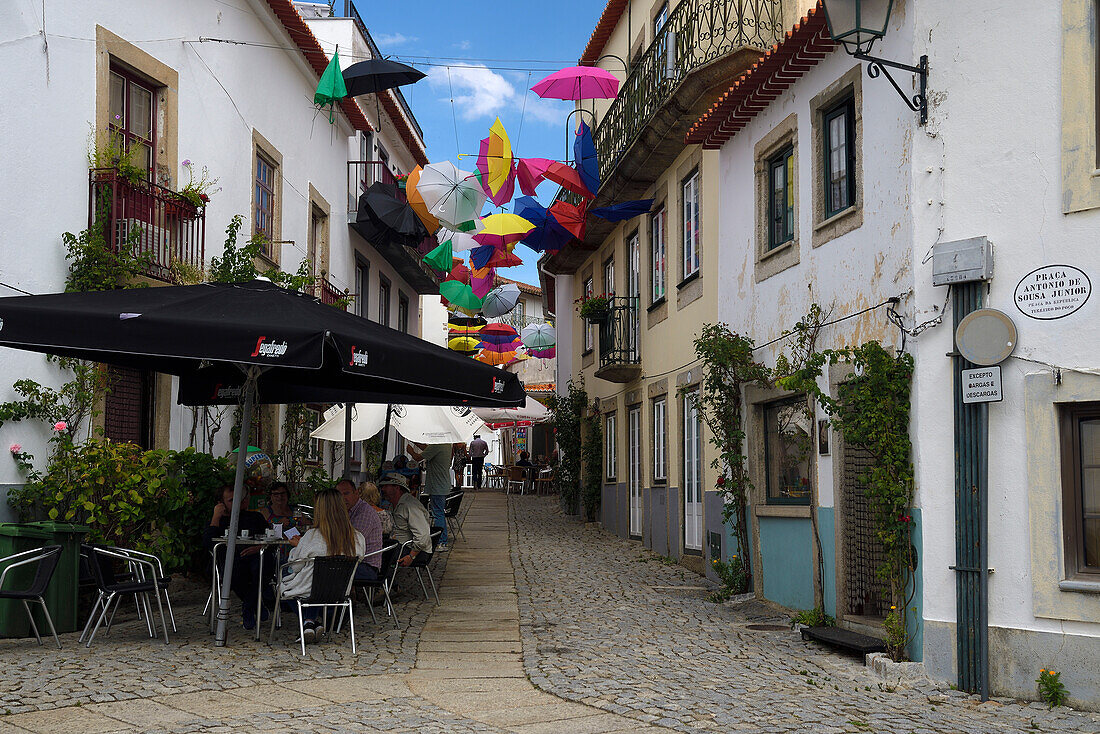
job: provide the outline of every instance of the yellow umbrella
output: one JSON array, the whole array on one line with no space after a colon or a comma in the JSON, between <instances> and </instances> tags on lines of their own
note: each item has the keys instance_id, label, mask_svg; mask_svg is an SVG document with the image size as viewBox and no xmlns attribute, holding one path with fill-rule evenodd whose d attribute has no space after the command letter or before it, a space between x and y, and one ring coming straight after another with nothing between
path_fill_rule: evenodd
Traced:
<instances>
[{"instance_id":1,"label":"yellow umbrella","mask_svg":"<svg viewBox=\"0 0 1100 734\"><path fill-rule=\"evenodd\" d=\"M529 221L515 214L507 212L490 214L482 220L485 228L473 235L473 239L482 245L491 245L500 248L523 239L536 226Z\"/></svg>"},{"instance_id":2,"label":"yellow umbrella","mask_svg":"<svg viewBox=\"0 0 1100 734\"><path fill-rule=\"evenodd\" d=\"M477 351L481 340L476 337L470 336L451 338L448 342L448 347L452 350L460 352L471 353Z\"/></svg>"},{"instance_id":3,"label":"yellow umbrella","mask_svg":"<svg viewBox=\"0 0 1100 734\"><path fill-rule=\"evenodd\" d=\"M417 190L421 172L423 170L421 166L417 166L408 176L406 182L406 191L407 201L429 232L434 232L440 228L439 220L430 213L424 200Z\"/></svg>"},{"instance_id":4,"label":"yellow umbrella","mask_svg":"<svg viewBox=\"0 0 1100 734\"><path fill-rule=\"evenodd\" d=\"M514 189L515 166L510 140L501 122L498 117L491 127L489 137L483 140L478 162L478 169L482 175L484 184L491 200L499 207L511 199Z\"/></svg>"}]
</instances>

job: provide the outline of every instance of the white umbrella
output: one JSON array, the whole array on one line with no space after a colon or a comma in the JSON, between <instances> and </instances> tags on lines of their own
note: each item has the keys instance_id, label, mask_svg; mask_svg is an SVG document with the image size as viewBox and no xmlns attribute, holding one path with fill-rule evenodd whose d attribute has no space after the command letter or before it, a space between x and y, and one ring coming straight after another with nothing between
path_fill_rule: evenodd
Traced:
<instances>
[{"instance_id":1,"label":"white umbrella","mask_svg":"<svg viewBox=\"0 0 1100 734\"><path fill-rule=\"evenodd\" d=\"M520 296L520 290L516 284L506 283L489 291L483 300L481 312L484 316L492 318L502 316L515 308Z\"/></svg>"},{"instance_id":2,"label":"white umbrella","mask_svg":"<svg viewBox=\"0 0 1100 734\"><path fill-rule=\"evenodd\" d=\"M539 422L547 420L549 416L549 412L545 406L528 395L525 405L520 408L474 408L472 412L487 424L501 423L515 421L522 421Z\"/></svg>"},{"instance_id":3,"label":"white umbrella","mask_svg":"<svg viewBox=\"0 0 1100 734\"><path fill-rule=\"evenodd\" d=\"M487 198L486 194L472 173L458 169L450 160L424 166L417 185L417 191L424 200L429 212L448 227L457 229L464 223L475 219L479 216Z\"/></svg>"},{"instance_id":4,"label":"white umbrella","mask_svg":"<svg viewBox=\"0 0 1100 734\"><path fill-rule=\"evenodd\" d=\"M352 412L351 430L350 441L360 441L370 439L384 428L387 408L386 404L354 404ZM341 442L345 441L345 409L340 406L335 406L324 413L326 420L310 434L312 438Z\"/></svg>"},{"instance_id":5,"label":"white umbrella","mask_svg":"<svg viewBox=\"0 0 1100 734\"><path fill-rule=\"evenodd\" d=\"M521 332L521 340L524 346L530 349L540 350L549 348L556 344L556 333L554 327L547 323L536 323L523 328Z\"/></svg>"},{"instance_id":6,"label":"white umbrella","mask_svg":"<svg viewBox=\"0 0 1100 734\"><path fill-rule=\"evenodd\" d=\"M419 443L446 443L469 442L475 433L485 428L484 423L466 407L393 405L391 416L391 426L407 439ZM378 434L385 426L387 405L355 404L353 412L351 440L356 441L366 440ZM345 441L345 408L336 408L325 422L311 433L311 438L333 441Z\"/></svg>"},{"instance_id":7,"label":"white umbrella","mask_svg":"<svg viewBox=\"0 0 1100 734\"><path fill-rule=\"evenodd\" d=\"M436 234L437 241L442 244L448 240L452 242L452 252L461 252L469 250L480 245L473 238L473 234L477 231L467 232L460 232L447 228L441 228ZM480 229L481 225L479 220L478 224Z\"/></svg>"}]
</instances>

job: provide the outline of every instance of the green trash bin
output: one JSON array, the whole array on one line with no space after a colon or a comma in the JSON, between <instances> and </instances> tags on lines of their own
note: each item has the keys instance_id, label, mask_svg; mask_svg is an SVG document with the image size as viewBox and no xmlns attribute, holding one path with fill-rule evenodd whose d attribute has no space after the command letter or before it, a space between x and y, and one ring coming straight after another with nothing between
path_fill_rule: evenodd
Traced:
<instances>
[{"instance_id":1,"label":"green trash bin","mask_svg":"<svg viewBox=\"0 0 1100 734\"><path fill-rule=\"evenodd\" d=\"M58 633L73 632L83 627L78 616L78 607L80 572L80 547L84 537L91 529L86 526L70 523L43 521L28 524L49 534L50 538L46 545L61 545L62 551L59 562L52 579L44 595L44 600ZM41 611L34 615L41 633L42 627Z\"/></svg>"},{"instance_id":2,"label":"green trash bin","mask_svg":"<svg viewBox=\"0 0 1100 734\"><path fill-rule=\"evenodd\" d=\"M27 524L7 523L0 525L0 558L50 545L52 536L50 532L42 528ZM22 603L18 600L0 599L0 636L9 637L24 637L31 636L30 625ZM27 565L8 573L4 581L4 589L22 589L28 587L33 581L35 570L33 565ZM38 629L40 633L48 634L48 627ZM0 567L6 568L8 563L0 563Z\"/></svg>"}]
</instances>

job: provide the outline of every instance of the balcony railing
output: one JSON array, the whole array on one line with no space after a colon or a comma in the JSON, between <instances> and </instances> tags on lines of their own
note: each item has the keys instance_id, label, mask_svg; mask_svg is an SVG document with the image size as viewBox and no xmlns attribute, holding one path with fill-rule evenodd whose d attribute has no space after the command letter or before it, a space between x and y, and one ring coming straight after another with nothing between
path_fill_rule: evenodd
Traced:
<instances>
[{"instance_id":1,"label":"balcony railing","mask_svg":"<svg viewBox=\"0 0 1100 734\"><path fill-rule=\"evenodd\" d=\"M490 319L490 322L502 323L512 327L519 331L528 326L538 323L544 323L548 319L518 313L513 311L500 317Z\"/></svg>"},{"instance_id":2,"label":"balcony railing","mask_svg":"<svg viewBox=\"0 0 1100 734\"><path fill-rule=\"evenodd\" d=\"M668 100L681 81L693 71L729 53L745 47L768 48L782 38L784 30L782 0L681 0L622 85L617 99L599 123L594 138L599 157L601 178L606 178L623 154L654 115Z\"/></svg>"},{"instance_id":3,"label":"balcony railing","mask_svg":"<svg viewBox=\"0 0 1100 734\"><path fill-rule=\"evenodd\" d=\"M320 300L323 304L337 306L346 311L350 296L349 292L340 290L325 276L317 277L313 287L312 294Z\"/></svg>"},{"instance_id":4,"label":"balcony railing","mask_svg":"<svg viewBox=\"0 0 1100 734\"><path fill-rule=\"evenodd\" d=\"M615 382L628 382L635 378L640 371L638 303L638 297L612 297L607 318L599 324L599 364L595 376Z\"/></svg>"},{"instance_id":5,"label":"balcony railing","mask_svg":"<svg viewBox=\"0 0 1100 734\"><path fill-rule=\"evenodd\" d=\"M91 169L90 176L89 227L94 226L99 210L106 216L103 222L105 240L116 253L125 242L134 242L134 254L150 256L145 274L155 279L171 283L172 266L178 263L199 270L204 267L205 207L197 207L169 189L146 181L135 182L121 176L116 168Z\"/></svg>"}]
</instances>

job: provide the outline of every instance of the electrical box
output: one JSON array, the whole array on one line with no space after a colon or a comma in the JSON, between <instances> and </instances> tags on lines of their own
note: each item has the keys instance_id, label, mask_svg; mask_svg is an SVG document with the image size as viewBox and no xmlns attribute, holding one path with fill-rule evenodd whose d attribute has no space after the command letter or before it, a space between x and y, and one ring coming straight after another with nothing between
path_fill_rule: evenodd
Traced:
<instances>
[{"instance_id":1,"label":"electrical box","mask_svg":"<svg viewBox=\"0 0 1100 734\"><path fill-rule=\"evenodd\" d=\"M933 285L938 286L977 281L989 281L993 275L993 260L992 245L986 237L976 237L963 240L937 244L933 248Z\"/></svg>"}]
</instances>

